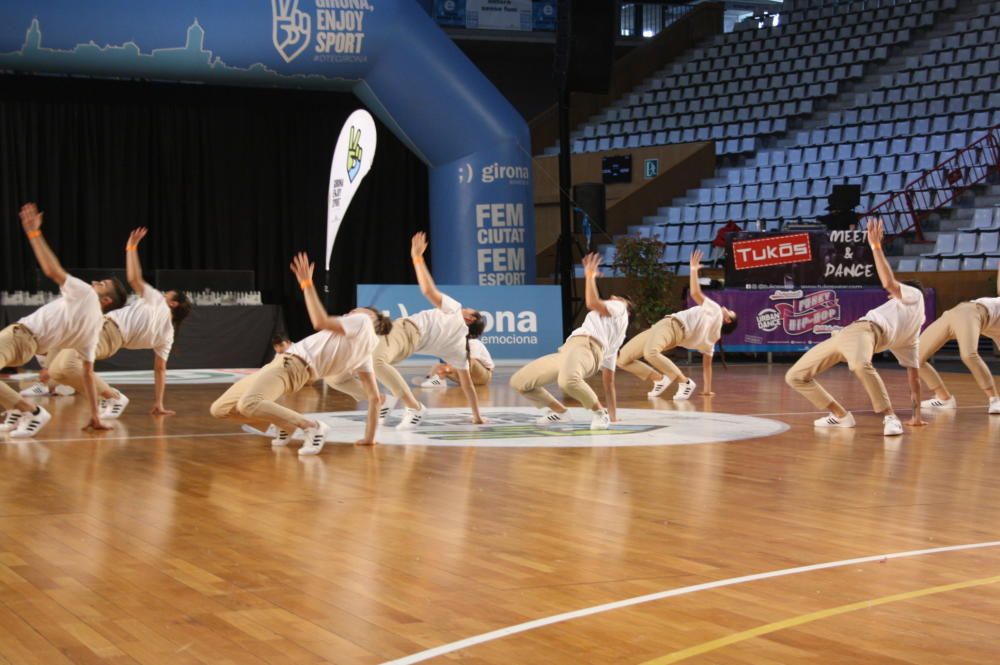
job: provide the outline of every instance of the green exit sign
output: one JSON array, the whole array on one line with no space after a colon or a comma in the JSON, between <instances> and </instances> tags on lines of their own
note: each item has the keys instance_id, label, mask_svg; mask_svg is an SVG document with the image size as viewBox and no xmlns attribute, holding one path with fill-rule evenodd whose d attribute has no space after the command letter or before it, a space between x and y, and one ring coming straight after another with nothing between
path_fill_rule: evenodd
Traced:
<instances>
[{"instance_id":1,"label":"green exit sign","mask_svg":"<svg viewBox=\"0 0 1000 665\"><path fill-rule=\"evenodd\" d=\"M644 175L645 179L650 179L655 178L658 174L658 168L659 160L656 158L644 159Z\"/></svg>"}]
</instances>

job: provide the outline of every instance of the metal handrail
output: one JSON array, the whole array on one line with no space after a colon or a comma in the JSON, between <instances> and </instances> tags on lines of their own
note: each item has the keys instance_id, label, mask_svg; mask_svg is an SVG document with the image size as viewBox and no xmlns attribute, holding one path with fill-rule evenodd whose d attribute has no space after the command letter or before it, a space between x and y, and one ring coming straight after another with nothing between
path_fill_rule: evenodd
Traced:
<instances>
[{"instance_id":1,"label":"metal handrail","mask_svg":"<svg viewBox=\"0 0 1000 665\"><path fill-rule=\"evenodd\" d=\"M969 189L982 182L1000 169L1000 124L989 129L985 135L905 185L900 190L868 211L865 216L877 216L883 219L888 237L914 231L918 242L926 242L921 224L933 213L941 209L960 196Z\"/></svg>"}]
</instances>

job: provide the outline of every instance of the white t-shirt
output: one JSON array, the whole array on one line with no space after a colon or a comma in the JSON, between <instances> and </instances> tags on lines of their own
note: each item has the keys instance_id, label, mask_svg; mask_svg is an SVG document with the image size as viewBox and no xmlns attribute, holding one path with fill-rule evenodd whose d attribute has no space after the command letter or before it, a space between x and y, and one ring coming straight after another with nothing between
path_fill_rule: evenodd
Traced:
<instances>
[{"instance_id":1,"label":"white t-shirt","mask_svg":"<svg viewBox=\"0 0 1000 665\"><path fill-rule=\"evenodd\" d=\"M104 320L99 298L92 286L68 274L66 279L60 289L62 296L40 308L19 321L33 333L38 345L36 353L40 355L64 349L74 349L82 355L85 361L94 362L96 350Z\"/></svg>"},{"instance_id":2,"label":"white t-shirt","mask_svg":"<svg viewBox=\"0 0 1000 665\"><path fill-rule=\"evenodd\" d=\"M420 332L419 346L414 351L420 353L436 356L458 369L468 369L468 360L466 352L466 339L468 335L468 327L463 317L461 304L444 294L440 307L421 311L407 318Z\"/></svg>"},{"instance_id":3,"label":"white t-shirt","mask_svg":"<svg viewBox=\"0 0 1000 665\"><path fill-rule=\"evenodd\" d=\"M624 340L628 324L628 311L625 303L615 300L608 300L604 302L610 316L603 316L595 311L589 311L582 325L571 333L570 338L577 336L588 336L598 341L602 348L604 356L600 367L615 371L617 355Z\"/></svg>"},{"instance_id":4,"label":"white t-shirt","mask_svg":"<svg viewBox=\"0 0 1000 665\"><path fill-rule=\"evenodd\" d=\"M685 335L679 344L685 348L697 350L710 357L714 354L714 346L721 336L721 329L723 321L723 312L721 307L712 299L705 297L702 304L676 313L670 316L681 322L685 331Z\"/></svg>"},{"instance_id":5,"label":"white t-shirt","mask_svg":"<svg viewBox=\"0 0 1000 665\"><path fill-rule=\"evenodd\" d=\"M371 318L366 314L360 313L340 317L339 320L345 331L343 335L326 330L315 333L295 343L285 351L285 355L294 355L306 362L314 380L322 377L346 375L361 371L373 372L372 354L377 345L378 341Z\"/></svg>"},{"instance_id":6,"label":"white t-shirt","mask_svg":"<svg viewBox=\"0 0 1000 665\"><path fill-rule=\"evenodd\" d=\"M486 346L479 339L470 339L469 342L470 359L478 360L482 364L484 368L491 371L495 369L495 364Z\"/></svg>"},{"instance_id":7,"label":"white t-shirt","mask_svg":"<svg viewBox=\"0 0 1000 665\"><path fill-rule=\"evenodd\" d=\"M985 307L989 313L987 324L980 333L995 340L1000 344L1000 297L985 297L972 301Z\"/></svg>"},{"instance_id":8,"label":"white t-shirt","mask_svg":"<svg viewBox=\"0 0 1000 665\"><path fill-rule=\"evenodd\" d=\"M124 341L124 349L152 349L156 356L164 360L168 359L174 339L171 311L162 293L147 284L143 289L142 297L125 306L106 315L120 328Z\"/></svg>"},{"instance_id":9,"label":"white t-shirt","mask_svg":"<svg viewBox=\"0 0 1000 665\"><path fill-rule=\"evenodd\" d=\"M891 351L902 367L915 368L920 367L919 354L919 335L925 319L924 300L922 291L906 284L901 284L901 299L891 298L885 303L869 311L860 320L875 323L883 331L883 341L881 347L874 349L876 353L887 350Z\"/></svg>"}]
</instances>

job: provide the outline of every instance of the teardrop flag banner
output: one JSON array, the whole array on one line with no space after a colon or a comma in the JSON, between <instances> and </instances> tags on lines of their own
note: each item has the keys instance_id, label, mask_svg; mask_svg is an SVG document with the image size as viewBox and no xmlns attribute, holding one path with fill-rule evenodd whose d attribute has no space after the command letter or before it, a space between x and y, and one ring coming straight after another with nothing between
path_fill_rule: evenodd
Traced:
<instances>
[{"instance_id":1,"label":"teardrop flag banner","mask_svg":"<svg viewBox=\"0 0 1000 665\"><path fill-rule=\"evenodd\" d=\"M373 163L376 147L376 127L372 117L364 108L355 111L349 116L340 133L335 149L331 168L328 195L327 233L326 242L326 269L329 271L333 248L343 218L362 180L369 171Z\"/></svg>"}]
</instances>

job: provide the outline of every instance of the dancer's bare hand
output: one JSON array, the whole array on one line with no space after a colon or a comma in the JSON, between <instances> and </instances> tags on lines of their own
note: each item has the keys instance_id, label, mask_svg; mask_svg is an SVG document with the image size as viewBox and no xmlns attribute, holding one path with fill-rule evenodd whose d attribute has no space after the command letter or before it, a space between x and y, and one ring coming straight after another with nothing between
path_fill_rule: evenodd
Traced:
<instances>
[{"instance_id":1,"label":"dancer's bare hand","mask_svg":"<svg viewBox=\"0 0 1000 665\"><path fill-rule=\"evenodd\" d=\"M698 271L704 267L701 263L703 258L703 254L701 250L696 249L692 253L690 257L690 268L692 272Z\"/></svg>"},{"instance_id":2,"label":"dancer's bare hand","mask_svg":"<svg viewBox=\"0 0 1000 665\"><path fill-rule=\"evenodd\" d=\"M310 261L308 255L304 252L300 252L294 256L290 267L293 273L301 281L311 280L314 272L315 264Z\"/></svg>"},{"instance_id":3,"label":"dancer's bare hand","mask_svg":"<svg viewBox=\"0 0 1000 665\"><path fill-rule=\"evenodd\" d=\"M884 225L881 218L870 218L868 221L866 231L868 243L874 249L881 248L882 242L884 235Z\"/></svg>"},{"instance_id":4,"label":"dancer's bare hand","mask_svg":"<svg viewBox=\"0 0 1000 665\"><path fill-rule=\"evenodd\" d=\"M22 206L19 213L20 218L23 229L26 233L38 230L42 227L43 215L38 209L37 204L28 202Z\"/></svg>"},{"instance_id":5,"label":"dancer's bare hand","mask_svg":"<svg viewBox=\"0 0 1000 665\"><path fill-rule=\"evenodd\" d=\"M583 257L581 262L584 268L586 275L591 275L598 278L601 275L600 270L600 262L601 258L599 254L595 253L590 253Z\"/></svg>"},{"instance_id":6,"label":"dancer's bare hand","mask_svg":"<svg viewBox=\"0 0 1000 665\"><path fill-rule=\"evenodd\" d=\"M92 417L86 426L81 429L84 431L107 431L113 429L111 426L103 422L98 418L94 418Z\"/></svg>"},{"instance_id":7,"label":"dancer's bare hand","mask_svg":"<svg viewBox=\"0 0 1000 665\"><path fill-rule=\"evenodd\" d=\"M131 247L135 248L148 233L148 229L144 227L140 227L133 230L130 234L127 243L127 248Z\"/></svg>"},{"instance_id":8,"label":"dancer's bare hand","mask_svg":"<svg viewBox=\"0 0 1000 665\"><path fill-rule=\"evenodd\" d=\"M422 257L428 246L427 236L425 232L419 232L414 234L411 240L411 258Z\"/></svg>"}]
</instances>

